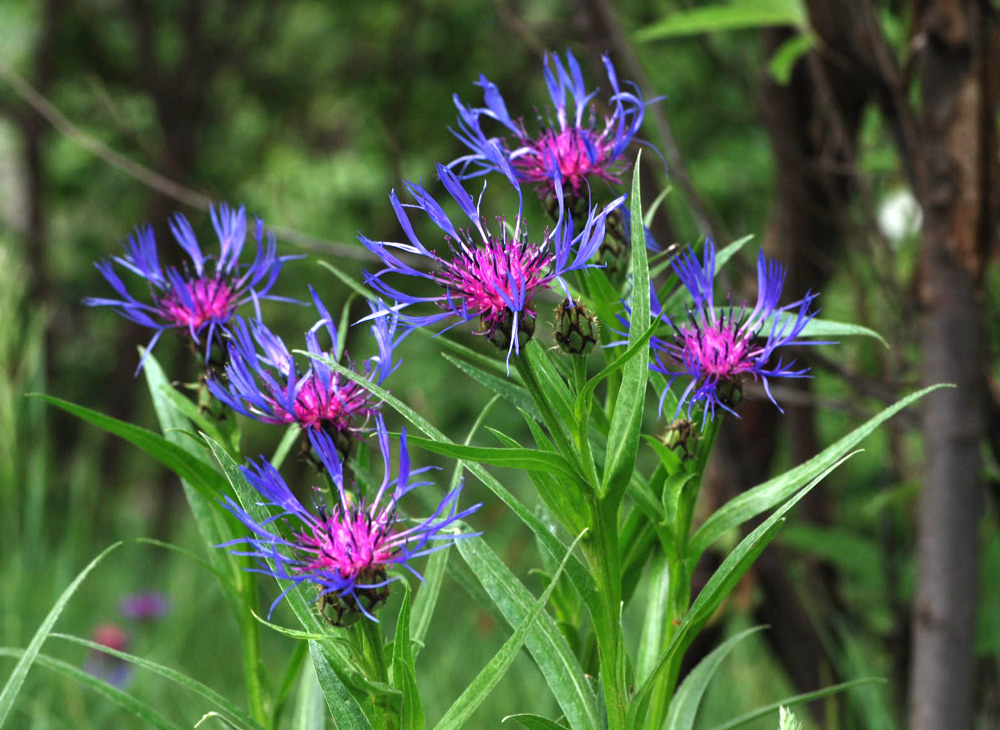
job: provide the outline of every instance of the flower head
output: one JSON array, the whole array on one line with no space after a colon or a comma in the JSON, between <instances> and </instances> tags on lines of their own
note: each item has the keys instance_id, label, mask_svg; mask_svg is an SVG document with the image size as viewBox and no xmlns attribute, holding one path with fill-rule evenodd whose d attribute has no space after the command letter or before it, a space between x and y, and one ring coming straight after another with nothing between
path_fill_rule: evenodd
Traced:
<instances>
[{"instance_id":1,"label":"flower head","mask_svg":"<svg viewBox=\"0 0 1000 730\"><path fill-rule=\"evenodd\" d=\"M328 435L315 429L308 432L312 445L336 489L333 506L329 506L317 495L313 512L304 507L271 464L263 459L241 470L262 498L262 503L277 510L276 517L259 522L228 496L225 504L254 535L226 544L243 546L235 553L260 558L262 572L293 584L310 583L317 585L321 610L332 609L334 623L343 624L361 614L375 621L373 612L387 596L386 586L399 576L388 576L388 570L400 566L420 577L409 562L447 546L466 535L455 535L450 528L482 506L476 505L458 513L457 504L462 485L448 493L431 516L422 520L406 520L398 513L397 502L413 488L430 483L411 481L427 469L411 470L405 431L401 434L396 469L390 465L389 437L380 415L376 417L376 437L383 458L384 478L371 498L348 491L339 454ZM274 601L271 611L284 596L284 592Z\"/></svg>"},{"instance_id":2,"label":"flower head","mask_svg":"<svg viewBox=\"0 0 1000 730\"><path fill-rule=\"evenodd\" d=\"M120 688L127 686L132 679L132 665L123 659L98 649L91 649L84 663L84 671L96 678ZM111 623L105 623L97 626L92 633L91 642L115 651L124 652L128 650L130 642L127 634L119 625Z\"/></svg>"},{"instance_id":3,"label":"flower head","mask_svg":"<svg viewBox=\"0 0 1000 730\"><path fill-rule=\"evenodd\" d=\"M165 616L170 611L170 602L166 595L158 591L130 594L123 596L119 603L120 612L125 618L137 621L151 621Z\"/></svg>"},{"instance_id":4,"label":"flower head","mask_svg":"<svg viewBox=\"0 0 1000 730\"><path fill-rule=\"evenodd\" d=\"M688 417L698 403L704 404L704 418L714 417L717 406L736 415L733 409L742 393L741 384L745 376L761 381L769 399L777 406L769 388L769 379L779 377L795 378L805 377L808 369L794 369L795 361L773 360L774 351L783 346L830 344L801 338L804 329L817 313L811 310L816 294L808 293L802 300L782 307L778 306L786 273L779 261L767 259L761 251L758 258L758 296L755 308L748 310L747 305L716 308L712 302L716 255L713 243L707 240L702 263L690 248L673 261L673 269L692 296L693 302L685 322L674 322L664 314L664 319L673 327L674 335L671 339L652 337L651 346L656 354L650 368L668 376L668 387L677 377L686 376L692 379L679 398L676 417L687 402ZM654 302L654 314L659 314L659 304Z\"/></svg>"},{"instance_id":5,"label":"flower head","mask_svg":"<svg viewBox=\"0 0 1000 730\"><path fill-rule=\"evenodd\" d=\"M481 75L477 85L483 88L485 107L467 107L455 96L454 101L459 113L455 136L469 148L470 153L456 159L449 167L460 166L463 178L499 170L489 151L490 145L499 144L510 161L520 182L537 184L541 193L550 195L560 179L578 196L588 181L600 179L617 184L621 182L619 176L626 164L623 154L642 124L646 104L638 88L632 83L628 92L622 90L612 63L606 55L602 57L612 92L609 100L610 114L599 118L594 100L599 91L587 91L579 64L571 52L567 50L565 65L557 54L546 53L543 71L553 107L544 121L540 116L535 133L529 132L523 121L512 117L497 86ZM506 129L503 137L489 137L481 128L482 117L496 121ZM572 110L568 102L567 96L572 97Z\"/></svg>"},{"instance_id":6,"label":"flower head","mask_svg":"<svg viewBox=\"0 0 1000 730\"><path fill-rule=\"evenodd\" d=\"M224 203L211 209L211 220L219 239L220 251L217 257L203 255L190 222L181 214L176 214L170 222L171 232L191 260L181 267L161 266L152 227L148 224L138 227L125 245L125 255L98 262L96 266L121 299L87 298L84 303L91 306L111 306L123 316L155 331L146 352L151 350L165 330L177 328L186 331L193 343L201 345L201 336L205 334L205 359L209 359L215 335L228 323L239 306L255 298L279 299L268 294L286 260L295 257L278 257L273 233L268 233L265 240L263 221L257 219L255 234L257 249L255 258L248 264L241 264L240 259L247 236L246 208L234 209ZM149 301L141 301L130 294L114 267L115 263L145 280L149 291Z\"/></svg>"},{"instance_id":7,"label":"flower head","mask_svg":"<svg viewBox=\"0 0 1000 730\"><path fill-rule=\"evenodd\" d=\"M481 334L511 353L518 352L533 331L535 313L531 302L536 293L558 281L568 298L569 292L563 278L568 272L595 266L589 262L604 239L606 217L625 200L621 196L600 211L591 208L581 232L575 236L572 218L563 214L562 188L556 187L560 213L556 225L538 243L531 240L519 206L514 224L509 230L504 219L499 220L496 234L485 226L480 211L481 198L475 203L451 170L439 164L438 173L445 188L471 223L471 228L457 228L433 197L419 185L407 182L407 187L417 204L403 206L393 190L390 200L409 243L374 241L359 235L364 245L380 257L387 267L375 274L366 274L366 282L381 294L398 302L396 310L418 303L433 302L443 311L425 316L404 315L404 320L414 328L453 318L465 323L479 317ZM404 207L421 209L443 232L451 255L446 258L427 248L417 237ZM390 273L422 278L433 282L444 290L441 294L417 296L404 293L387 284L383 278ZM511 168L494 145L490 154L520 195L520 188ZM396 250L430 260L428 270L417 269L395 254Z\"/></svg>"},{"instance_id":8,"label":"flower head","mask_svg":"<svg viewBox=\"0 0 1000 730\"><path fill-rule=\"evenodd\" d=\"M298 424L307 430L325 430L338 439L349 432L358 430L377 409L379 403L364 386L345 378L320 359L309 358L304 368L300 369L288 348L259 318L248 321L236 315L230 328L231 339L224 373L211 376L207 385L215 397L238 412L255 419L272 424ZM380 385L399 365L392 360L393 350L406 335L396 336L398 316L377 317L370 330L378 346L378 353L364 362L364 373L368 380ZM322 358L340 359L338 332L335 323L313 288L309 287L320 318L305 335L307 352ZM328 348L321 347L318 334L325 330L332 342ZM372 309L381 309L380 305L372 304Z\"/></svg>"}]
</instances>

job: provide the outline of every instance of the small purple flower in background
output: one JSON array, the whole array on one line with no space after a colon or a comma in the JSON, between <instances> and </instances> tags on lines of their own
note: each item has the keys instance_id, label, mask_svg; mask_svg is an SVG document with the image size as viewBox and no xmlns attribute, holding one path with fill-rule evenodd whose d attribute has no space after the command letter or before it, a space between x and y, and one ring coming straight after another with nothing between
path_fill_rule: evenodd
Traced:
<instances>
[{"instance_id":1,"label":"small purple flower in background","mask_svg":"<svg viewBox=\"0 0 1000 730\"><path fill-rule=\"evenodd\" d=\"M336 488L335 505L328 507L317 493L314 512L308 511L292 493L276 469L265 458L241 470L262 498L262 503L280 510L276 517L259 523L231 498L226 496L225 504L253 533L253 537L238 539L220 547L241 545L234 553L260 559L260 571L293 584L311 583L317 586L320 612L335 625L345 625L359 619L359 613L374 621L373 612L388 598L388 585L400 576L388 576L388 569L402 567L420 577L409 561L446 547L469 534L455 535L448 529L478 509L479 504L460 512L456 511L461 485L447 494L430 518L408 521L397 514L397 504L410 490L430 482L411 482L411 478L428 469L411 470L405 432L401 433L396 471L391 469L388 433L380 415L376 417L376 434L384 465L384 477L375 495L369 500L346 490L341 459L331 439L322 431L310 429L308 438ZM272 612L291 585L272 603ZM278 524L285 525L284 535L279 531Z\"/></svg>"},{"instance_id":2,"label":"small purple flower in background","mask_svg":"<svg viewBox=\"0 0 1000 730\"><path fill-rule=\"evenodd\" d=\"M769 379L780 377L793 378L806 377L809 368L794 370L795 361L771 363L774 351L783 346L829 344L833 343L799 339L804 329L817 313L810 309L817 295L810 292L800 301L778 308L786 273L779 261L767 259L761 251L758 258L758 296L756 306L748 311L746 304L738 308L731 305L717 309L713 304L713 288L716 256L713 243L709 240L706 244L702 263L690 248L676 257L673 263L674 270L693 298L693 307L688 310L688 322L675 322L663 315L675 332L673 339L651 338L651 346L655 352L655 361L649 367L668 376L668 388L678 376L688 376L691 380L679 398L676 417L687 402L689 418L695 405L704 403L704 420L714 416L717 406L735 415L734 408L742 395L741 381L748 376L761 381L769 399L780 409L770 392ZM660 314L658 303L654 302L653 315Z\"/></svg>"},{"instance_id":3,"label":"small purple flower in background","mask_svg":"<svg viewBox=\"0 0 1000 730\"><path fill-rule=\"evenodd\" d=\"M169 224L174 237L191 260L180 268L160 265L153 228L148 224L138 227L125 245L125 255L99 262L96 266L121 299L87 298L84 303L91 306L109 306L132 321L156 331L145 352L150 352L166 329L180 329L187 332L193 345L201 345L200 337L205 334L205 360L209 360L216 333L227 324L239 306L256 298L283 299L268 295L285 261L295 257L278 257L273 233L265 234L262 220L257 219L255 235L257 247L255 259L250 264L240 264L240 259L247 236L246 208L234 209L224 203L210 210L212 223L219 239L220 253L215 257L203 254L190 223L183 214L176 214ZM150 295L148 303L132 296L115 270L114 263L144 279Z\"/></svg>"},{"instance_id":4,"label":"small purple flower in background","mask_svg":"<svg viewBox=\"0 0 1000 730\"><path fill-rule=\"evenodd\" d=\"M259 317L249 322L238 316L234 317L230 330L231 338L224 374L213 374L208 381L209 391L223 403L246 416L271 424L298 424L308 430L324 430L332 435L343 450L348 443L342 437L350 432L359 430L380 404L362 385L345 378L320 360L310 359L304 369L300 371L292 355L282 340L260 321ZM377 317L370 330L377 344L378 353L364 362L364 374L368 380L380 385L399 366L392 359L394 349L408 333L396 336L398 316ZM311 285L312 300L321 317L306 334L306 346L309 353L338 360L343 353L338 352L338 333L335 323ZM317 334L325 329L332 343L327 350L320 346ZM373 310L381 309L380 305L371 304Z\"/></svg>"},{"instance_id":5,"label":"small purple flower in background","mask_svg":"<svg viewBox=\"0 0 1000 730\"><path fill-rule=\"evenodd\" d=\"M144 622L158 619L170 612L170 602L166 595L157 591L124 595L119 602L119 610L123 617L131 620Z\"/></svg>"},{"instance_id":6,"label":"small purple flower in background","mask_svg":"<svg viewBox=\"0 0 1000 730\"><path fill-rule=\"evenodd\" d=\"M600 120L593 101L599 91L587 92L579 64L571 52L567 50L565 66L556 54L546 53L543 71L556 118L538 119L538 131L532 136L521 119L512 118L497 86L481 75L477 85L483 88L485 107L466 107L455 94L459 128L454 133L472 152L453 161L448 167L459 167L463 178L500 170L489 151L490 146L498 144L508 157L520 183L537 183L542 194L553 193L559 177L576 197L586 194L586 183L598 178L617 185L621 182L620 175L627 164L623 154L642 124L646 105L638 88L630 83L631 91L622 91L614 68L607 55L602 57L612 91L610 98L610 114ZM495 120L508 130L505 138L489 137L481 128L481 117ZM569 109L567 95L573 98L573 110Z\"/></svg>"},{"instance_id":7,"label":"small purple flower in background","mask_svg":"<svg viewBox=\"0 0 1000 730\"><path fill-rule=\"evenodd\" d=\"M102 651L93 648L88 655L84 665L84 671L93 676L119 688L126 686L132 678L132 669L130 664L125 660ZM129 646L128 636L124 630L116 624L107 623L98 625L94 630L91 636L91 641L102 646L118 651L125 652Z\"/></svg>"},{"instance_id":8,"label":"small purple flower in background","mask_svg":"<svg viewBox=\"0 0 1000 730\"><path fill-rule=\"evenodd\" d=\"M373 241L360 234L362 243L381 258L386 268L374 274L366 274L366 282L379 293L398 302L393 311L418 303L433 302L445 311L433 315L404 317L404 321L414 328L453 318L465 323L479 317L480 332L509 354L518 352L533 334L535 313L531 306L534 294L558 281L568 298L568 288L562 278L569 272L595 266L589 262L604 239L606 217L625 200L621 196L597 213L596 207L589 211L582 231L574 237L572 218L563 214L562 188L556 187L560 214L555 228L538 243L530 242L520 204L513 227L509 231L505 220L498 220L498 234L485 229L479 207L483 196L475 203L451 170L438 164L438 173L445 188L471 223L471 228L458 229L430 194L417 184L407 183L407 187L417 204L403 206L393 190L390 200L409 243ZM404 207L420 208L443 232L452 256L446 259L424 246L417 237ZM404 293L386 284L383 279L390 272L433 281L445 291L441 295L417 296ZM431 270L418 270L396 255L393 249L430 259ZM508 163L494 145L491 155L520 195L520 188ZM388 315L388 309L372 316Z\"/></svg>"}]
</instances>

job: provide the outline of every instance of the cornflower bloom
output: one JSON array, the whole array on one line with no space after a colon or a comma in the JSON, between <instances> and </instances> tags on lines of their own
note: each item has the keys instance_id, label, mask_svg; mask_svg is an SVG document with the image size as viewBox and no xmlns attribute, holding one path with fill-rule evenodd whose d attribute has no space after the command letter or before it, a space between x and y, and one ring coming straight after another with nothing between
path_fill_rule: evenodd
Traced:
<instances>
[{"instance_id":1,"label":"cornflower bloom","mask_svg":"<svg viewBox=\"0 0 1000 730\"><path fill-rule=\"evenodd\" d=\"M104 681L118 688L122 688L128 685L132 677L132 665L123 659L98 649L91 649L84 663L84 671L96 678ZM127 651L130 643L128 635L119 625L111 623L105 623L97 626L92 633L90 641L113 650L123 652Z\"/></svg>"},{"instance_id":2,"label":"cornflower bloom","mask_svg":"<svg viewBox=\"0 0 1000 730\"><path fill-rule=\"evenodd\" d=\"M256 226L257 253L251 264L241 264L240 259L247 236L246 208L234 209L224 203L210 210L212 223L219 240L220 252L217 258L203 254L190 223L184 215L177 213L169 223L175 239L191 260L179 268L160 265L153 228L147 224L138 227L125 245L125 254L94 264L121 299L87 298L83 302L90 306L110 306L127 319L156 331L145 351L150 352L166 329L179 329L186 331L192 343L199 346L201 335L207 331L205 339L205 361L209 362L216 332L229 323L237 308L252 299L284 299L268 295L285 261L296 257L277 257L274 235L268 231L265 241L263 222L258 218ZM150 298L148 304L133 297L115 270L113 262L144 279L148 287ZM145 354L136 371L142 368Z\"/></svg>"},{"instance_id":3,"label":"cornflower bloom","mask_svg":"<svg viewBox=\"0 0 1000 730\"><path fill-rule=\"evenodd\" d=\"M320 610L335 626L351 623L362 615L377 622L373 612L388 597L388 585L401 576L388 576L390 568L404 568L423 579L411 564L413 560L446 547L469 534L453 534L453 525L480 508L478 504L459 512L457 506L462 484L448 493L431 516L425 519L406 520L398 514L397 503L412 489L430 482L411 482L412 478L428 469L411 470L405 430L401 433L396 469L391 468L388 433L381 416L376 416L376 439L383 458L384 478L370 501L346 489L341 458L328 435L318 429L308 431L312 446L336 489L335 504L327 506L317 494L314 512L305 508L271 464L265 458L241 470L263 500L260 504L270 507L274 517L259 522L230 497L225 498L226 507L254 534L219 547L242 545L234 553L260 559L259 571L290 583L272 604L271 611L294 586L308 582L317 586Z\"/></svg>"},{"instance_id":4,"label":"cornflower bloom","mask_svg":"<svg viewBox=\"0 0 1000 730\"><path fill-rule=\"evenodd\" d=\"M520 182L537 184L539 192L544 195L552 194L561 181L569 187L574 197L580 197L588 181L599 179L616 184L621 182L620 175L627 164L623 154L642 125L646 105L638 88L629 82L630 91L622 91L614 67L606 54L602 58L611 88L610 113L599 120L594 102L599 90L587 92L579 64L571 52L567 49L565 66L557 54L546 53L543 71L554 111L543 120L539 114L536 134L529 133L523 121L512 117L497 86L482 75L476 85L483 88L485 107L465 107L456 93L454 100L458 113L458 129L452 132L471 152L454 160L448 167L460 167L462 178L500 171L489 150L492 145L499 145L507 156ZM507 129L504 137L490 137L481 129L481 117L491 118ZM568 107L567 94L573 101L572 112Z\"/></svg>"},{"instance_id":5,"label":"cornflower bloom","mask_svg":"<svg viewBox=\"0 0 1000 730\"><path fill-rule=\"evenodd\" d=\"M594 266L588 262L604 240L606 216L620 206L625 196L619 197L600 211L590 209L581 232L574 237L572 217L564 215L562 188L556 186L559 214L555 228L547 232L540 243L532 243L522 217L523 199L514 172L495 146L492 155L518 193L519 205L513 228L508 230L505 219L498 219L498 234L486 230L480 211L482 196L475 203L451 170L439 164L437 170L444 187L473 226L459 230L431 195L419 185L407 182L407 188L417 204L404 206L393 191L389 198L409 243L373 241L360 234L358 239L381 258L386 268L374 274L366 273L366 283L382 295L397 302L394 312L416 303L432 302L444 311L424 316L403 316L410 327L420 327L456 317L460 323L480 318L479 333L507 352L507 359L533 336L535 314L531 301L538 291L559 283L567 298L571 298L563 277L570 272ZM451 255L448 259L425 247L418 238L405 211L406 207L421 209L443 233ZM409 295L386 284L383 278L390 272L429 280L445 290L432 296ZM394 249L430 260L429 270L418 270L395 254ZM388 315L387 309L372 316Z\"/></svg>"},{"instance_id":6,"label":"cornflower bloom","mask_svg":"<svg viewBox=\"0 0 1000 730\"><path fill-rule=\"evenodd\" d=\"M786 273L779 261L767 259L760 251L757 265L758 293L756 306L748 312L747 305L717 308L712 304L716 256L714 244L710 240L705 243L703 262L690 249L678 255L672 264L674 270L692 297L694 305L688 309L687 322L675 322L663 313L658 303L654 301L653 314L662 316L674 329L673 339L653 337L650 344L656 355L649 368L667 375L668 385L660 399L660 408L672 382L682 375L692 379L679 398L675 419L686 402L688 418L697 403L704 403L704 423L719 407L735 415L734 407L742 396L742 380L749 376L761 381L768 398L781 410L770 391L769 378L805 378L809 368L793 369L795 360L786 363L780 358L772 364L772 356L778 348L795 345L816 345L833 343L801 339L802 332L818 312L810 310L817 295L809 292L802 300L782 307L778 306Z\"/></svg>"},{"instance_id":7,"label":"cornflower bloom","mask_svg":"<svg viewBox=\"0 0 1000 730\"><path fill-rule=\"evenodd\" d=\"M328 431L346 451L351 443L343 437L350 433L359 430L380 404L364 386L343 377L321 359L309 358L305 368L300 370L288 348L261 320L258 312L257 318L248 322L238 315L233 318L225 374L213 374L208 381L208 389L220 401L243 415L271 424L299 424L303 429ZM363 372L368 380L379 385L399 366L392 359L394 349L408 332L396 337L398 316L377 317L370 329L379 351L364 362ZM306 349L312 355L337 361L341 359L337 326L314 289L310 286L313 302L321 318L305 333ZM331 341L329 348L320 346L318 333L325 329ZM383 308L371 302L374 311Z\"/></svg>"},{"instance_id":8,"label":"cornflower bloom","mask_svg":"<svg viewBox=\"0 0 1000 730\"><path fill-rule=\"evenodd\" d=\"M119 603L119 611L125 618L137 621L151 621L165 616L170 611L170 602L166 595L158 591L130 594L122 597Z\"/></svg>"}]
</instances>

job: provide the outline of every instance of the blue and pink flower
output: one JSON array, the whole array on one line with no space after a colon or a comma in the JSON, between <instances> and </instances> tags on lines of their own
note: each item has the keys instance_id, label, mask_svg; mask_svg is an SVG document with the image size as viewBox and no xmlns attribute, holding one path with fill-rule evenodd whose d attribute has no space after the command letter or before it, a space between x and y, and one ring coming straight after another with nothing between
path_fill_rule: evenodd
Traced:
<instances>
[{"instance_id":1,"label":"blue and pink flower","mask_svg":"<svg viewBox=\"0 0 1000 730\"><path fill-rule=\"evenodd\" d=\"M228 496L224 503L253 534L220 547L239 546L233 553L254 557L260 560L260 571L292 584L272 603L271 611L292 587L308 582L318 587L320 608L330 621L341 626L361 614L375 621L374 612L387 596L387 586L402 576L389 574L390 570L403 568L420 577L411 562L471 535L457 533L456 523L479 509L478 504L459 512L457 507L462 485L449 492L429 518L408 520L399 513L398 502L414 488L430 483L411 480L428 469L411 470L405 430L401 433L395 471L391 465L389 439L382 417L376 416L376 440L383 459L384 477L371 498L347 488L341 457L329 436L321 430L309 430L312 446L335 487L334 504L326 505L317 489L314 511L306 510L274 467L265 458L241 470L275 516L259 522Z\"/></svg>"},{"instance_id":2,"label":"blue and pink flower","mask_svg":"<svg viewBox=\"0 0 1000 730\"><path fill-rule=\"evenodd\" d=\"M553 106L545 120L539 115L535 132L530 132L522 119L512 117L497 86L482 75L477 83L484 91L484 107L466 107L455 94L454 101L459 113L455 136L469 148L469 153L454 160L448 167L458 167L462 178L500 171L490 150L491 145L499 145L512 166L519 182L538 185L540 193L550 194L560 182L571 190L574 196L586 195L588 183L600 179L618 185L627 163L624 153L641 127L646 105L638 88L629 82L627 91L622 89L613 65L607 55L602 57L612 92L608 102L609 114L598 114L595 99L599 91L587 91L578 61L568 50L565 65L557 54L546 53L543 72ZM502 127L501 136L491 135L482 129L482 118L492 120Z\"/></svg>"},{"instance_id":3,"label":"blue and pink flower","mask_svg":"<svg viewBox=\"0 0 1000 730\"><path fill-rule=\"evenodd\" d=\"M273 233L264 231L263 223L259 218L255 225L256 255L251 263L240 263L248 233L245 207L234 209L224 203L210 210L212 223L219 241L220 250L217 257L204 255L187 217L177 213L169 224L176 242L183 248L191 262L180 267L160 265L153 228L147 224L138 227L125 245L125 255L99 262L95 265L121 299L87 298L84 303L91 306L110 306L127 319L154 330L154 334L145 352L149 353L165 330L179 329L187 333L192 343L200 346L204 335L205 357L207 363L216 336L230 321L237 308L253 299L283 299L269 294L285 262L293 257L278 257ZM117 264L145 281L149 296L147 301L138 300L129 291L112 264Z\"/></svg>"},{"instance_id":4,"label":"blue and pink flower","mask_svg":"<svg viewBox=\"0 0 1000 730\"><path fill-rule=\"evenodd\" d=\"M286 345L259 318L248 321L239 316L234 316L229 332L228 360L223 372L215 374L208 380L209 391L220 401L243 415L271 424L297 424L308 430L325 430L336 436L359 431L378 408L379 402L364 386L348 379L331 368L323 358L340 361L344 353L338 351L338 330L331 316L314 289L310 287L313 301L320 318L305 334L306 350L314 356L301 368ZM363 372L368 381L381 385L398 366L393 360L393 351L407 333L396 336L398 316L384 316L375 319L370 330L377 347L377 353L364 361ZM328 347L321 346L318 335L325 330L331 342ZM382 308L373 304L373 310Z\"/></svg>"},{"instance_id":5,"label":"blue and pink flower","mask_svg":"<svg viewBox=\"0 0 1000 730\"><path fill-rule=\"evenodd\" d=\"M438 164L439 179L472 226L459 229L427 191L413 182L406 185L416 204L403 205L393 191L389 197L408 242L373 241L362 235L358 237L367 248L379 256L386 267L375 274L366 274L366 282L381 295L398 303L391 309L396 312L415 304L432 303L442 310L430 315L403 315L404 322L415 328L454 318L460 323L480 319L479 332L510 353L518 353L533 331L535 312L531 303L538 292L558 284L567 298L570 292L563 278L570 272L596 266L590 262L604 238L606 217L624 202L621 196L602 209L590 208L581 231L575 235L572 217L565 214L561 187L556 186L559 216L556 225L539 240L532 240L522 216L522 194L513 170L494 145L490 154L517 192L520 204L512 227L501 217L495 232L486 228L480 210L483 195L475 202L452 171ZM443 233L450 255L446 257L425 246L417 236L405 208L419 208ZM385 278L392 273L431 281L444 291L421 297L401 291L386 283ZM425 259L428 265L419 269L398 252Z\"/></svg>"},{"instance_id":6,"label":"blue and pink flower","mask_svg":"<svg viewBox=\"0 0 1000 730\"><path fill-rule=\"evenodd\" d=\"M812 307L817 295L809 292L802 300L779 307L786 272L779 262L759 254L757 266L758 289L756 306L749 310L746 304L736 307L731 304L718 308L714 305L715 249L712 241L706 241L702 262L690 248L679 254L672 267L694 300L685 321L675 321L664 314L663 318L673 327L674 335L671 339L653 337L650 342L655 354L651 369L668 376L667 390L677 377L688 377L690 381L678 400L677 415L687 403L688 417L699 403L703 405L705 419L714 417L717 407L733 413L743 379L748 377L761 382L769 399L781 410L770 391L770 379L807 377L808 368L795 369L795 359L788 362L774 355L779 348L798 345L832 344L804 338L803 331L816 314ZM653 315L661 315L658 303L654 301Z\"/></svg>"}]
</instances>

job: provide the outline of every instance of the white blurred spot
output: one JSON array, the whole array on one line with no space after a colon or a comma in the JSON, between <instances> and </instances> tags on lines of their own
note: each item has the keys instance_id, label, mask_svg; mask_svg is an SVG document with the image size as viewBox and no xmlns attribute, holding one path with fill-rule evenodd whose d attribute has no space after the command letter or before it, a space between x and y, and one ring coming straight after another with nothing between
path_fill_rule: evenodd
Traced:
<instances>
[{"instance_id":1,"label":"white blurred spot","mask_svg":"<svg viewBox=\"0 0 1000 730\"><path fill-rule=\"evenodd\" d=\"M879 208L877 216L877 223L881 233L894 244L898 244L905 237L918 232L922 224L922 211L917 201L908 189L900 188L889 193L883 200Z\"/></svg>"}]
</instances>

